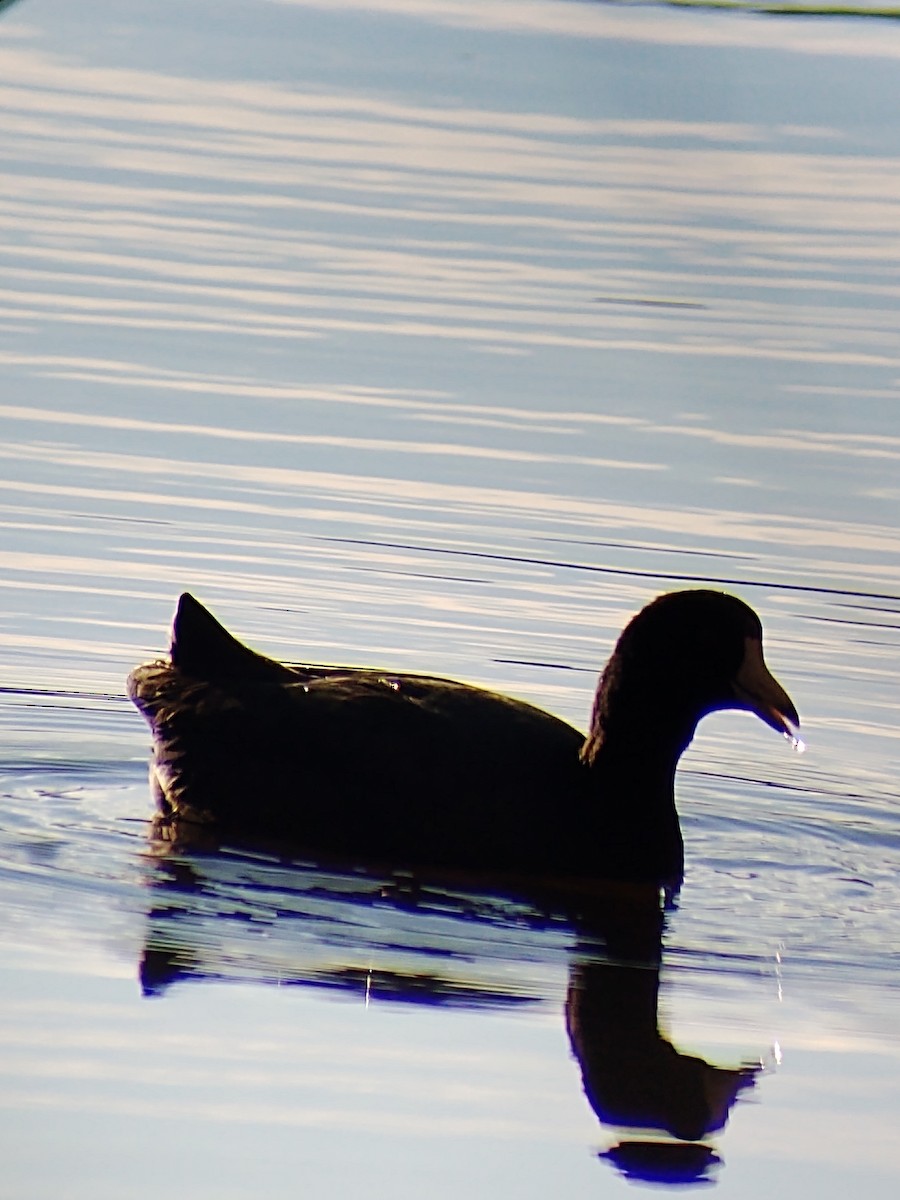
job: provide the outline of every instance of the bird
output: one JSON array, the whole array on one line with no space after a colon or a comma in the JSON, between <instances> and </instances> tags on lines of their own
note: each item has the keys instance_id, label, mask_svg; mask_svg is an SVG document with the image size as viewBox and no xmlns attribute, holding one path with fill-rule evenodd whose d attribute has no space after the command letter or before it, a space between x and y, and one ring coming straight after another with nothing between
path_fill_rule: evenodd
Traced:
<instances>
[{"instance_id":1,"label":"bird","mask_svg":"<svg viewBox=\"0 0 900 1200\"><path fill-rule=\"evenodd\" d=\"M794 737L800 721L794 704L764 663L761 619L747 603L723 591L692 589L659 595L628 621L599 679L586 736L561 719L529 703L452 679L376 669L282 663L242 645L190 592L178 599L168 657L137 667L128 678L128 694L150 726L153 744L150 773L156 804L155 831L172 841L176 830L203 830L221 839L356 861L567 882L609 880L677 890L684 878L684 844L674 796L676 766L703 716L725 709L750 711L784 736Z\"/></svg>"}]
</instances>

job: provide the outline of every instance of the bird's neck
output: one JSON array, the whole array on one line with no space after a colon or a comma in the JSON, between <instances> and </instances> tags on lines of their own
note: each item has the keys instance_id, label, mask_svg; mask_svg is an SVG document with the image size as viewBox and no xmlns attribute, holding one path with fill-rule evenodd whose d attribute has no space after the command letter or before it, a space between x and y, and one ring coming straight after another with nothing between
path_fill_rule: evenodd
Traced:
<instances>
[{"instance_id":1,"label":"bird's neck","mask_svg":"<svg viewBox=\"0 0 900 1200\"><path fill-rule=\"evenodd\" d=\"M698 723L705 710L700 695L690 679L680 675L666 675L625 661L617 651L607 664L600 678L590 719L590 731L580 756L589 767L597 760L627 763L639 771L643 762L658 774L667 773L672 777L679 758L692 739Z\"/></svg>"},{"instance_id":2,"label":"bird's neck","mask_svg":"<svg viewBox=\"0 0 900 1200\"><path fill-rule=\"evenodd\" d=\"M670 795L678 761L693 738L697 721L692 714L674 714L663 706L648 705L634 706L630 712L604 710L598 706L592 715L591 729L581 752L582 761L593 771L644 786L654 793L661 789Z\"/></svg>"},{"instance_id":3,"label":"bird's neck","mask_svg":"<svg viewBox=\"0 0 900 1200\"><path fill-rule=\"evenodd\" d=\"M641 814L647 821L674 811L674 780L681 749L676 746L649 745L642 741L601 740L589 738L582 751L582 759L589 772L592 790L606 815L615 810L625 813Z\"/></svg>"},{"instance_id":4,"label":"bird's neck","mask_svg":"<svg viewBox=\"0 0 900 1200\"><path fill-rule=\"evenodd\" d=\"M588 771L599 840L603 846L607 873L623 877L645 878L677 890L683 875L683 841L675 804L674 785L677 763L694 730L661 726L595 722L582 751L582 760Z\"/></svg>"}]
</instances>

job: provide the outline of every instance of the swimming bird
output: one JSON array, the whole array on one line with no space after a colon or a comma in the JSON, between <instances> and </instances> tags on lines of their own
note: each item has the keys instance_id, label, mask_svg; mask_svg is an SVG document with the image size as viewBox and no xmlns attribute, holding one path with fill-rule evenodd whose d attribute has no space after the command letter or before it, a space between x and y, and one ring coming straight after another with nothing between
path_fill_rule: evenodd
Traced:
<instances>
[{"instance_id":1,"label":"swimming bird","mask_svg":"<svg viewBox=\"0 0 900 1200\"><path fill-rule=\"evenodd\" d=\"M618 880L677 887L683 877L683 841L673 795L676 765L702 717L720 709L746 709L789 737L800 722L795 707L763 661L761 619L735 596L710 590L690 590L661 595L629 621L599 679L587 737L560 719L527 703L454 680L370 669L282 664L242 645L189 593L178 600L168 658L137 667L128 678L128 693L150 725L154 742L151 770L159 829L202 826L221 836L399 865L470 870L563 880Z\"/></svg>"}]
</instances>

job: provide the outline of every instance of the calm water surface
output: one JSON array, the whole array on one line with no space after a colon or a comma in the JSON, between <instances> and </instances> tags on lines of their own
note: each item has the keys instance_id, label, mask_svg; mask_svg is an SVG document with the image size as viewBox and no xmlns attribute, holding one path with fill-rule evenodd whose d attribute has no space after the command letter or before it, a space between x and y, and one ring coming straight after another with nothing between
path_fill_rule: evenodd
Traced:
<instances>
[{"instance_id":1,"label":"calm water surface","mask_svg":"<svg viewBox=\"0 0 900 1200\"><path fill-rule=\"evenodd\" d=\"M90 18L61 0L20 0L0 17L0 365L0 687L1 1196L28 1198L320 1196L618 1196L652 1168L739 1196L895 1197L900 1181L900 801L898 797L900 266L899 27L875 20L798 20L542 0L354 0L92 4ZM176 594L189 587L258 648L287 657L427 670L502 688L585 725L596 673L625 619L656 592L703 580L736 590L763 614L769 662L799 705L809 752L799 757L762 725L735 713L706 720L680 771L689 879L663 933L658 1012L654 971L618 974L586 932L534 905L452 888L415 895L387 879L224 853L164 860L147 853L146 729L122 696L126 671L162 650ZM571 988L598 1004L595 1037L617 1031L609 999L634 987L650 1024L621 1034L636 1056L650 1054L657 1024L678 1051L745 1074L727 1125L692 1148L589 1105L563 1015Z\"/></svg>"}]
</instances>

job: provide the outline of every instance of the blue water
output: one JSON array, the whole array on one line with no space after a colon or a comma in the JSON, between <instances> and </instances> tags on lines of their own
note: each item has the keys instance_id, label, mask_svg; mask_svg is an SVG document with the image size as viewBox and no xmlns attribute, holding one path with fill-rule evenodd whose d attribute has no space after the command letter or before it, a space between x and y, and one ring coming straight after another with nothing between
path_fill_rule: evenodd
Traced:
<instances>
[{"instance_id":1,"label":"blue water","mask_svg":"<svg viewBox=\"0 0 900 1200\"><path fill-rule=\"evenodd\" d=\"M695 1171L727 1196L897 1194L900 806L898 799L898 457L897 214L900 192L895 86L900 31L884 21L798 20L542 0L157 6L97 0L89 20L57 0L20 0L0 16L0 307L0 648L0 832L2 1196L145 1197L164 1187L196 1197L319 1195L616 1195L634 1186L616 1149L648 1136L600 1119L587 1102L561 1016L572 978L591 956L568 923L488 894L436 893L414 903L379 880L237 855L195 854L177 870L148 851L147 730L122 693L127 670L164 650L175 597L187 587L259 650L289 658L428 671L478 682L532 700L584 728L597 672L627 617L658 591L710 580L746 598L764 618L767 659L801 710L805 755L747 716L726 713L705 721L678 777L688 882L663 931L658 1026L679 1050L724 1067L761 1067Z\"/></svg>"}]
</instances>

